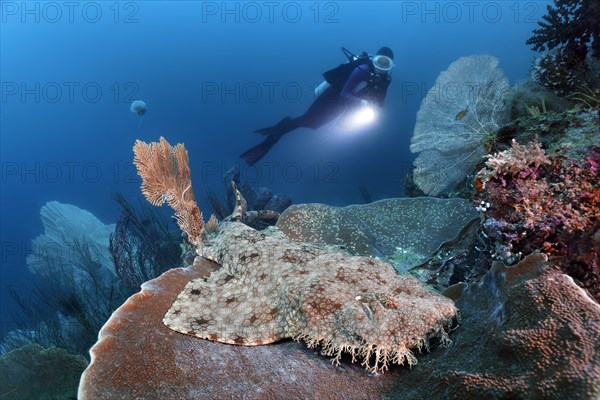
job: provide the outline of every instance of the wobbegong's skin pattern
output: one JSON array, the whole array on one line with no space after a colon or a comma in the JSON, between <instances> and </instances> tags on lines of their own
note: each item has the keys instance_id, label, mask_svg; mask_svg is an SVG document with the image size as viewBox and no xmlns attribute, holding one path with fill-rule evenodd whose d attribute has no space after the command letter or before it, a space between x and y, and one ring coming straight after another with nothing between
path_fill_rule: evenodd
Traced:
<instances>
[{"instance_id":1,"label":"wobbegong's skin pattern","mask_svg":"<svg viewBox=\"0 0 600 400\"><path fill-rule=\"evenodd\" d=\"M417 359L410 349L429 349L429 338L438 337L443 346L452 344L445 330L458 315L453 301L430 290L412 276L399 276L390 265L373 258L352 256L314 245L292 242L282 236L261 233L237 221L220 223L217 237L207 241L202 250L203 256L220 264L221 268L205 279L197 279L189 282L164 317L163 321L169 328L182 333L224 343L243 345L263 345L287 338L304 341L310 347L322 346L322 354L334 357L333 362L338 364L342 353L350 353L353 362L360 358L367 369L374 372L384 370L392 363L414 365Z\"/></svg>"}]
</instances>

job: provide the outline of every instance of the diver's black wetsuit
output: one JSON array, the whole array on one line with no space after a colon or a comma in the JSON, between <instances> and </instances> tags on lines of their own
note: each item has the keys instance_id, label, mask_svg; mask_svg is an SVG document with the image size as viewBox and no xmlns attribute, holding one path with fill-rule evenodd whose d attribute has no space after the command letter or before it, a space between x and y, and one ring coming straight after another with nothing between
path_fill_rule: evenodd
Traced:
<instances>
[{"instance_id":1,"label":"diver's black wetsuit","mask_svg":"<svg viewBox=\"0 0 600 400\"><path fill-rule=\"evenodd\" d=\"M241 156L249 165L253 165L261 159L279 139L287 133L301 127L317 129L330 122L347 110L360 104L361 100L365 99L377 105L382 105L389 82L388 81L383 90L374 90L369 84L371 77L369 64L365 61L355 67L342 88L331 85L315 100L304 114L296 118L286 117L274 126L260 129L254 131L267 136L264 141L241 154Z\"/></svg>"}]
</instances>

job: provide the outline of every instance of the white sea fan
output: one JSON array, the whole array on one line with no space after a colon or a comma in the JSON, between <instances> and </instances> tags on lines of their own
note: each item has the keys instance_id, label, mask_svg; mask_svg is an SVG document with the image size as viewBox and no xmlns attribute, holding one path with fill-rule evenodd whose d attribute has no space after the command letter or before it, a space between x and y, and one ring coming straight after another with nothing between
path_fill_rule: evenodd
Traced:
<instances>
[{"instance_id":1,"label":"white sea fan","mask_svg":"<svg viewBox=\"0 0 600 400\"><path fill-rule=\"evenodd\" d=\"M475 167L485 156L484 142L500 128L508 119L508 111L505 100L510 91L509 83L502 70L498 68L499 60L495 57L487 55L463 57L452 63L447 70L441 73L423 101L418 112L410 148L412 153L419 153L415 161L413 177L415 183L425 194L434 196L446 194L469 173L474 171Z\"/></svg>"}]
</instances>

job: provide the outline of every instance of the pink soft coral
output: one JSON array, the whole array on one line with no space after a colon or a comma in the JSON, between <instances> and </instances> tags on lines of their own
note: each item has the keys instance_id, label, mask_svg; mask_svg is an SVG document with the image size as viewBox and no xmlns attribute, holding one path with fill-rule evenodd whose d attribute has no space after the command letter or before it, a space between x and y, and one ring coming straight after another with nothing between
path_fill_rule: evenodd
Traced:
<instances>
[{"instance_id":1,"label":"pink soft coral","mask_svg":"<svg viewBox=\"0 0 600 400\"><path fill-rule=\"evenodd\" d=\"M536 141L530 144L525 145L521 145L513 139L511 147L507 150L487 156L486 167L479 171L476 178L485 186L486 182L494 178L498 178L505 184L503 176L519 176L523 178L528 178L531 174L536 175L540 165L549 164L550 162L539 142Z\"/></svg>"},{"instance_id":2,"label":"pink soft coral","mask_svg":"<svg viewBox=\"0 0 600 400\"><path fill-rule=\"evenodd\" d=\"M583 281L588 281L588 287L600 300L600 287L594 286L593 282L598 282L600 272L593 269L598 265L588 261L597 259L589 255L598 253L598 245L592 236L600 230L600 184L599 179L600 149L594 149L589 157L583 163L553 155L547 157L539 144L521 146L513 140L513 148L490 157L486 166L478 175L484 184L476 201L491 204L485 216L498 223L485 223L489 235L497 239L496 248L503 250L509 249L512 254L526 254L539 251L558 258L557 264L563 266L566 272L572 272L575 277Z\"/></svg>"}]
</instances>

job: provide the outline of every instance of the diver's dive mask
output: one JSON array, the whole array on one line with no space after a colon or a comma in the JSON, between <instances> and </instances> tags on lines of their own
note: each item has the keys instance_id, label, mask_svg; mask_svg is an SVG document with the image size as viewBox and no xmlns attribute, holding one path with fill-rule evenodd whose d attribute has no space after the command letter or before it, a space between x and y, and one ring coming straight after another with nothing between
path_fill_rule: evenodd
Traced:
<instances>
[{"instance_id":1,"label":"diver's dive mask","mask_svg":"<svg viewBox=\"0 0 600 400\"><path fill-rule=\"evenodd\" d=\"M383 74L390 74L392 69L394 65L392 60L390 57L383 55L375 55L372 60L376 73Z\"/></svg>"}]
</instances>

